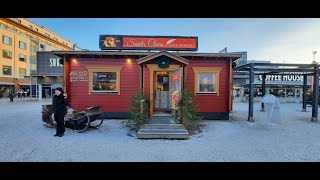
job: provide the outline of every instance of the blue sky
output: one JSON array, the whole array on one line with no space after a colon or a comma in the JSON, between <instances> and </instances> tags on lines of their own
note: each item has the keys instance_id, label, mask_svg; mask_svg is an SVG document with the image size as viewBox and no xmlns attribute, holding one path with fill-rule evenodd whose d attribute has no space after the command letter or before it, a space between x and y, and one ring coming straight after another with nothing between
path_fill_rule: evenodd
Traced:
<instances>
[{"instance_id":1,"label":"blue sky","mask_svg":"<svg viewBox=\"0 0 320 180\"><path fill-rule=\"evenodd\" d=\"M216 53L227 46L229 52L236 51L248 51L248 60L269 60L273 62L298 63L310 63L313 59L312 51L315 50L319 52L316 56L316 61L320 62L319 58L320 56L320 18L27 18L32 22L49 29L62 36L74 43L78 44L79 47L91 50L100 50L98 40L100 34L140 35L187 36L198 36L198 52L207 52Z\"/></svg>"}]
</instances>

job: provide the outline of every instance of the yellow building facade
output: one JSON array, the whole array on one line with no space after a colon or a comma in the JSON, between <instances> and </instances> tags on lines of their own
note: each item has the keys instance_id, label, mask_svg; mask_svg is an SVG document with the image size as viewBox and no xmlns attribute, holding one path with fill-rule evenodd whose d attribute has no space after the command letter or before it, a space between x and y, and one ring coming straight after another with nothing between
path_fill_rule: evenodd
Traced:
<instances>
[{"instance_id":1,"label":"yellow building facade","mask_svg":"<svg viewBox=\"0 0 320 180\"><path fill-rule=\"evenodd\" d=\"M36 72L37 51L67 50L73 50L73 43L70 41L55 33L24 18L0 18L0 89L4 89L7 94L10 90L15 94L21 89L28 92L30 89L30 73Z\"/></svg>"}]
</instances>

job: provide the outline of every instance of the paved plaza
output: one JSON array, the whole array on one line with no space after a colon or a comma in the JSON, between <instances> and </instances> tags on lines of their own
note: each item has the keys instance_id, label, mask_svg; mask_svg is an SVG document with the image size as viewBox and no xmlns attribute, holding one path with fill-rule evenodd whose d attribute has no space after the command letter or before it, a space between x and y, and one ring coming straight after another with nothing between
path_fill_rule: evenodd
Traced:
<instances>
[{"instance_id":1,"label":"paved plaza","mask_svg":"<svg viewBox=\"0 0 320 180\"><path fill-rule=\"evenodd\" d=\"M246 161L277 161L320 161L320 122L311 122L311 107L306 108L308 112L301 112L301 104L291 103L281 104L281 111L284 125L273 125L267 128L263 122L265 114L259 112L259 103L254 104L254 117L258 121L254 123L246 121L247 117L248 104L240 102L234 103L234 110L230 115L230 121L204 121L204 126L201 133L192 136L187 140L141 140L136 138L134 133L131 137L126 129L121 126L122 120L107 120L97 129L91 129L80 134L67 128L64 137L53 137L55 129L44 126L41 119L42 104L51 104L50 100L39 101L26 99L20 100L15 99L14 103L9 103L9 98L1 98L0 103L0 144L1 148L0 161L5 162L102 162L121 162L125 161L154 162L201 162L226 161L231 162Z\"/></svg>"}]
</instances>

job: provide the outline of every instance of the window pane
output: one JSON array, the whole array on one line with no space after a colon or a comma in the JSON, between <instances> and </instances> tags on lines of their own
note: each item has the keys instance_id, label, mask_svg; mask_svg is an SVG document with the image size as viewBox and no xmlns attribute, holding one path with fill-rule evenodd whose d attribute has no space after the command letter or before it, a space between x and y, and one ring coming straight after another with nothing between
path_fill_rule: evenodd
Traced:
<instances>
[{"instance_id":1,"label":"window pane","mask_svg":"<svg viewBox=\"0 0 320 180\"><path fill-rule=\"evenodd\" d=\"M19 68L19 77L22 77L26 76L26 69L24 68Z\"/></svg>"},{"instance_id":2,"label":"window pane","mask_svg":"<svg viewBox=\"0 0 320 180\"><path fill-rule=\"evenodd\" d=\"M11 75L11 66L3 66L3 75Z\"/></svg>"},{"instance_id":3,"label":"window pane","mask_svg":"<svg viewBox=\"0 0 320 180\"><path fill-rule=\"evenodd\" d=\"M11 38L6 36L3 36L3 43L9 45L11 45Z\"/></svg>"},{"instance_id":4,"label":"window pane","mask_svg":"<svg viewBox=\"0 0 320 180\"><path fill-rule=\"evenodd\" d=\"M36 57L34 56L30 56L30 63L32 64L36 64Z\"/></svg>"},{"instance_id":5,"label":"window pane","mask_svg":"<svg viewBox=\"0 0 320 180\"><path fill-rule=\"evenodd\" d=\"M117 73L115 72L94 72L93 75L93 90L100 91L112 91L116 92L117 90Z\"/></svg>"},{"instance_id":6,"label":"window pane","mask_svg":"<svg viewBox=\"0 0 320 180\"><path fill-rule=\"evenodd\" d=\"M31 64L30 68L31 72L32 73L36 73L37 68L36 70L36 64Z\"/></svg>"},{"instance_id":7,"label":"window pane","mask_svg":"<svg viewBox=\"0 0 320 180\"><path fill-rule=\"evenodd\" d=\"M198 82L199 92L209 93L212 92L216 92L215 86L216 86L215 78L215 74L213 73L199 73L198 76Z\"/></svg>"},{"instance_id":8,"label":"window pane","mask_svg":"<svg viewBox=\"0 0 320 180\"><path fill-rule=\"evenodd\" d=\"M32 45L30 45L31 51L32 53L36 53L37 51L37 47Z\"/></svg>"},{"instance_id":9,"label":"window pane","mask_svg":"<svg viewBox=\"0 0 320 180\"><path fill-rule=\"evenodd\" d=\"M26 43L25 43L21 41L19 41L19 48L24 49L26 49Z\"/></svg>"},{"instance_id":10,"label":"window pane","mask_svg":"<svg viewBox=\"0 0 320 180\"><path fill-rule=\"evenodd\" d=\"M3 28L7 28L7 25L6 25L2 23L0 23L0 27Z\"/></svg>"},{"instance_id":11,"label":"window pane","mask_svg":"<svg viewBox=\"0 0 320 180\"><path fill-rule=\"evenodd\" d=\"M19 56L19 60L22 61L26 61L26 56L21 54Z\"/></svg>"},{"instance_id":12,"label":"window pane","mask_svg":"<svg viewBox=\"0 0 320 180\"><path fill-rule=\"evenodd\" d=\"M12 52L11 51L3 50L3 57L6 58L10 58L11 60L12 56Z\"/></svg>"}]
</instances>

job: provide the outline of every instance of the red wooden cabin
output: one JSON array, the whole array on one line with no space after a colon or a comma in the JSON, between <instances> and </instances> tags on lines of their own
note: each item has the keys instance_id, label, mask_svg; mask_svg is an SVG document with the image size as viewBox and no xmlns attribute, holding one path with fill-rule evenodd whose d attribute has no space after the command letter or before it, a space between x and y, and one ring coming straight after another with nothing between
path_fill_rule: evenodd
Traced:
<instances>
[{"instance_id":1,"label":"red wooden cabin","mask_svg":"<svg viewBox=\"0 0 320 180\"><path fill-rule=\"evenodd\" d=\"M200 107L200 112L204 115L204 119L218 119L225 120L229 119L229 113L232 109L232 88L233 82L232 67L232 63L242 55L237 54L223 53L201 53L167 52L168 51L154 52L88 51L54 51L53 53L63 58L64 66L64 87L71 103L71 107L77 110L83 110L88 107L96 105L101 105L107 118L128 118L130 109L130 100L141 87L150 99L150 116L157 112L170 110L172 103L171 94L176 90L184 86L181 84L186 82L185 87L193 92ZM164 68L162 64L169 66ZM176 82L180 83L178 88Z\"/></svg>"}]
</instances>

